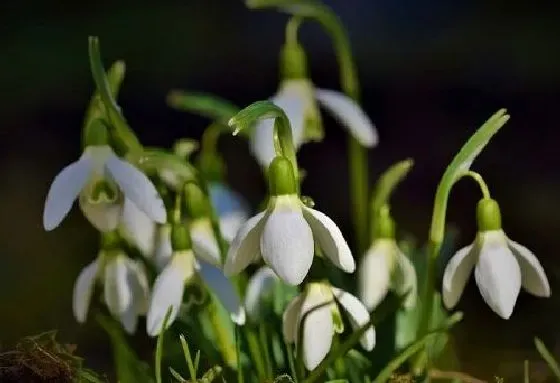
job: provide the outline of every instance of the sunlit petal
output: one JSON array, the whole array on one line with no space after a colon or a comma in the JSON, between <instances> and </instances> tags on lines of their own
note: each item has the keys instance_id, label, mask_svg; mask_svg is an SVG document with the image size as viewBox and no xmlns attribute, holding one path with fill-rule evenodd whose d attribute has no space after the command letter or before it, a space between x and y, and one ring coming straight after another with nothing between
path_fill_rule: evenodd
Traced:
<instances>
[{"instance_id":1,"label":"sunlit petal","mask_svg":"<svg viewBox=\"0 0 560 383\"><path fill-rule=\"evenodd\" d=\"M317 99L326 109L330 111L349 132L362 146L371 147L376 146L378 142L378 134L376 128L367 115L357 103L343 93L331 90L320 89L316 89L316 95Z\"/></svg>"},{"instance_id":2,"label":"sunlit petal","mask_svg":"<svg viewBox=\"0 0 560 383\"><path fill-rule=\"evenodd\" d=\"M267 264L275 271L277 275L287 283L293 285L299 285L303 280L307 274L312 264L314 253L314 246L313 235L308 223L304 218L300 207L294 206L289 203L280 202L275 204L274 208L266 220L261 238L261 253Z\"/></svg>"},{"instance_id":3,"label":"sunlit petal","mask_svg":"<svg viewBox=\"0 0 560 383\"><path fill-rule=\"evenodd\" d=\"M106 168L109 173L128 199L130 199L139 209L143 211L153 220L159 223L166 223L166 210L164 204L155 187L145 174L129 163L120 159L114 155L110 155L106 162Z\"/></svg>"},{"instance_id":4,"label":"sunlit petal","mask_svg":"<svg viewBox=\"0 0 560 383\"><path fill-rule=\"evenodd\" d=\"M327 216L321 212L307 207L303 207L303 213L305 218L312 230L314 239L316 240L326 256L338 267L346 272L351 273L355 271L355 263L351 251L338 226Z\"/></svg>"},{"instance_id":5,"label":"sunlit petal","mask_svg":"<svg viewBox=\"0 0 560 383\"><path fill-rule=\"evenodd\" d=\"M367 309L359 300L359 299L348 293L338 288L332 287L334 297L347 313L353 330L357 330L366 325L370 319L370 315ZM371 325L361 338L360 343L365 350L370 351L375 347L376 341L376 335L374 327Z\"/></svg>"},{"instance_id":6,"label":"sunlit petal","mask_svg":"<svg viewBox=\"0 0 560 383\"><path fill-rule=\"evenodd\" d=\"M235 287L232 283L223 273L220 269L210 264L200 260L199 265L200 265L199 274L209 288L213 291L224 307L230 314L233 322L239 325L243 325L246 320L246 316L245 311Z\"/></svg>"},{"instance_id":7,"label":"sunlit petal","mask_svg":"<svg viewBox=\"0 0 560 383\"><path fill-rule=\"evenodd\" d=\"M291 300L286 307L283 316L283 334L284 338L287 343L296 343L297 339L298 329L298 321L299 315L303 302L303 295L298 295Z\"/></svg>"},{"instance_id":8,"label":"sunlit petal","mask_svg":"<svg viewBox=\"0 0 560 383\"><path fill-rule=\"evenodd\" d=\"M480 254L475 270L475 279L484 300L494 312L504 319L509 319L513 311L521 286L521 273L519 265L515 257L507 247L505 243L497 243L493 241L484 241L481 249Z\"/></svg>"},{"instance_id":9,"label":"sunlit petal","mask_svg":"<svg viewBox=\"0 0 560 383\"><path fill-rule=\"evenodd\" d=\"M549 282L545 272L539 261L533 253L527 248L514 241L508 239L508 244L517 260L521 269L522 279L522 287L531 294L541 297L549 297L551 293Z\"/></svg>"},{"instance_id":10,"label":"sunlit petal","mask_svg":"<svg viewBox=\"0 0 560 383\"><path fill-rule=\"evenodd\" d=\"M145 257L150 258L152 257L154 253L156 229L156 223L134 204L129 199L125 199L122 216L122 230L123 236L129 240L132 244L138 248Z\"/></svg>"},{"instance_id":11,"label":"sunlit petal","mask_svg":"<svg viewBox=\"0 0 560 383\"><path fill-rule=\"evenodd\" d=\"M472 245L459 249L450 260L445 269L443 278L442 295L443 301L446 308L451 309L458 303L477 260L475 252L477 249Z\"/></svg>"},{"instance_id":12,"label":"sunlit petal","mask_svg":"<svg viewBox=\"0 0 560 383\"><path fill-rule=\"evenodd\" d=\"M261 257L260 244L260 239L264 223L265 211L263 211L248 220L241 228L231 243L228 251L224 268L225 275L233 275L238 273L249 265L253 261Z\"/></svg>"},{"instance_id":13,"label":"sunlit petal","mask_svg":"<svg viewBox=\"0 0 560 383\"><path fill-rule=\"evenodd\" d=\"M391 264L393 255L395 251L394 246L389 241L377 240L374 244L366 253L363 258L360 266L358 270L358 287L360 300L362 301L369 311L377 307L387 294L391 286Z\"/></svg>"},{"instance_id":14,"label":"sunlit petal","mask_svg":"<svg viewBox=\"0 0 560 383\"><path fill-rule=\"evenodd\" d=\"M302 328L303 334L302 338L303 348L303 358L305 367L311 371L323 360L330 350L334 331L334 327L332 317L331 306L327 303L333 298L319 292L321 291L311 288L307 294L302 305L299 318L298 323L302 323Z\"/></svg>"},{"instance_id":15,"label":"sunlit petal","mask_svg":"<svg viewBox=\"0 0 560 383\"><path fill-rule=\"evenodd\" d=\"M147 315L147 333L151 336L156 336L161 332L165 316L170 307L172 307L167 326L171 325L176 318L180 308L184 291L185 284L194 274L194 256L191 251L186 251L188 252L176 254L170 262L156 279L153 288L149 307Z\"/></svg>"},{"instance_id":16,"label":"sunlit petal","mask_svg":"<svg viewBox=\"0 0 560 383\"><path fill-rule=\"evenodd\" d=\"M104 293L105 301L110 312L117 317L125 311L132 303L132 293L128 281L128 271L126 261L126 255L110 255L104 270Z\"/></svg>"},{"instance_id":17,"label":"sunlit petal","mask_svg":"<svg viewBox=\"0 0 560 383\"><path fill-rule=\"evenodd\" d=\"M221 265L220 250L212 229L209 219L198 219L190 224L190 232L194 251L196 256L201 259L214 265Z\"/></svg>"},{"instance_id":18,"label":"sunlit petal","mask_svg":"<svg viewBox=\"0 0 560 383\"><path fill-rule=\"evenodd\" d=\"M79 160L65 167L54 179L50 187L45 203L43 215L43 225L46 231L52 230L58 226L68 213L79 194L86 184L92 172L92 161L88 154L84 154Z\"/></svg>"},{"instance_id":19,"label":"sunlit petal","mask_svg":"<svg viewBox=\"0 0 560 383\"><path fill-rule=\"evenodd\" d=\"M86 320L92 294L94 289L96 277L98 270L98 261L96 260L84 268L79 275L74 286L73 297L73 312L77 322L84 323Z\"/></svg>"}]
</instances>

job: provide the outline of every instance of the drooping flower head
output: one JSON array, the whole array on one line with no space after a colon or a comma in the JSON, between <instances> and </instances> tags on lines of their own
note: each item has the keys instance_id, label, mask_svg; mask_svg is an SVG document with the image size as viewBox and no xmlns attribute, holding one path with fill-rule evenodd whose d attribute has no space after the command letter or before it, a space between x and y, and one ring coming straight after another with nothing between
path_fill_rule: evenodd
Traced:
<instances>
[{"instance_id":1,"label":"drooping flower head","mask_svg":"<svg viewBox=\"0 0 560 383\"><path fill-rule=\"evenodd\" d=\"M404 302L404 309L410 309L415 306L417 295L417 276L413 265L406 255L400 250L395 239L395 226L387 205L380 210L376 220L374 239L370 247L364 256L359 267L359 298L371 312L386 296L390 289L399 295L408 294Z\"/></svg>"},{"instance_id":2,"label":"drooping flower head","mask_svg":"<svg viewBox=\"0 0 560 383\"><path fill-rule=\"evenodd\" d=\"M295 351L302 353L305 367L309 370L313 370L326 356L331 348L334 333L343 333L344 327L338 305L342 306L354 331L366 325L369 321L370 317L367 309L356 297L340 289L323 282L314 282L306 285L304 292L293 299L286 308L283 317L283 334L287 343L297 343L301 332L302 349ZM375 347L376 337L375 330L372 325L361 338L360 343L365 350L370 351Z\"/></svg>"},{"instance_id":3,"label":"drooping flower head","mask_svg":"<svg viewBox=\"0 0 560 383\"><path fill-rule=\"evenodd\" d=\"M144 173L131 164L117 156L108 144L107 128L100 122L95 128L90 128L96 138L89 141L93 143L85 147L84 151L79 160L67 166L55 177L47 195L43 216L43 225L46 230L51 230L57 227L69 212L75 200L79 198L79 204L82 211L91 224L99 230L105 232L115 230L120 222L125 198L154 221L163 223L166 219L166 212L162 201L153 184Z\"/></svg>"},{"instance_id":4,"label":"drooping flower head","mask_svg":"<svg viewBox=\"0 0 560 383\"><path fill-rule=\"evenodd\" d=\"M96 282L103 286L103 300L107 306L110 313L121 322L128 333L134 333L137 325L138 316L146 314L149 298L149 289L147 277L143 264L139 261L131 259L119 247L104 246L99 253L97 259L84 268L79 275L74 286L73 299L73 311L76 319L80 324L85 322Z\"/></svg>"},{"instance_id":5,"label":"drooping flower head","mask_svg":"<svg viewBox=\"0 0 560 383\"><path fill-rule=\"evenodd\" d=\"M167 326L171 325L176 318L182 305L185 288L188 284L197 282L199 278L212 290L231 316L232 320L241 326L245 321L245 311L233 285L223 274L220 269L202 260L195 258L195 253L192 249L190 234L185 224L176 222L172 224L171 240L173 251L170 261L156 279L153 287L153 291L147 316L147 331L149 335L155 336L161 332L165 315L171 306L171 311Z\"/></svg>"},{"instance_id":6,"label":"drooping flower head","mask_svg":"<svg viewBox=\"0 0 560 383\"><path fill-rule=\"evenodd\" d=\"M241 228L232 242L228 252L224 272L228 275L239 273L251 263L261 258L272 268L277 275L290 285L299 285L307 274L313 262L315 242L320 246L325 256L338 267L349 273L354 272L355 264L351 252L339 228L330 218L317 210L307 207L301 200L298 194L292 164L285 157L277 156L271 164L268 170L270 198L266 210L249 219Z\"/></svg>"},{"instance_id":7,"label":"drooping flower head","mask_svg":"<svg viewBox=\"0 0 560 383\"><path fill-rule=\"evenodd\" d=\"M508 238L502 228L501 221L501 215L498 203L494 199L484 198L478 204L477 209L478 233L473 244L459 250L451 259L445 269L443 280L443 302L447 308L452 308L457 304L470 277L472 270L475 269L475 281L484 300L494 312L504 319L509 319L513 311L521 286L530 294L541 297L549 297L551 293L549 283L543 267L533 253L527 248Z\"/></svg>"},{"instance_id":8,"label":"drooping flower head","mask_svg":"<svg viewBox=\"0 0 560 383\"><path fill-rule=\"evenodd\" d=\"M286 41L281 51L280 62L282 78L278 92L269 100L284 110L290 122L292 130L293 144L296 150L304 143L322 140L324 135L318 103L330 112L351 135L362 145L368 147L374 147L378 141L377 131L368 116L354 100L339 91L329 90L316 88L308 77L307 68L307 58L304 50L297 40L297 32L298 26L291 21L287 26L287 32ZM269 119L260 121L254 129L250 141L251 150L257 161L262 167L267 168L275 156L273 140L273 121Z\"/></svg>"}]
</instances>

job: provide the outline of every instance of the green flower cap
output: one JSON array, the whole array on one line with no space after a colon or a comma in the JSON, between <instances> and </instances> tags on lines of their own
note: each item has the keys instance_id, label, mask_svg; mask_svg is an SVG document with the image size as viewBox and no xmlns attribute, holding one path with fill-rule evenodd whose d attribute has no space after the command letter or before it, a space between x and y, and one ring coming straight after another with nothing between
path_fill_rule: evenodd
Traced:
<instances>
[{"instance_id":1,"label":"green flower cap","mask_svg":"<svg viewBox=\"0 0 560 383\"><path fill-rule=\"evenodd\" d=\"M271 196L286 195L290 195L297 194L297 184L295 179L292 165L286 157L282 156L276 156L270 164L268 170L269 192Z\"/></svg>"},{"instance_id":2,"label":"green flower cap","mask_svg":"<svg viewBox=\"0 0 560 383\"><path fill-rule=\"evenodd\" d=\"M477 222L479 231L484 232L486 231L501 230L502 226L501 221L501 214L499 206L497 202L493 199L488 198L484 198L479 201L477 205Z\"/></svg>"}]
</instances>

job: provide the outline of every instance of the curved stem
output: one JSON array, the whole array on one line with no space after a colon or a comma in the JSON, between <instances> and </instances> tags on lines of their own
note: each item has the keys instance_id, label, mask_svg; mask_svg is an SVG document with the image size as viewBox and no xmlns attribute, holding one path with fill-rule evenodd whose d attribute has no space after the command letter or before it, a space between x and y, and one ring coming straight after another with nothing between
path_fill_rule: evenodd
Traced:
<instances>
[{"instance_id":1,"label":"curved stem","mask_svg":"<svg viewBox=\"0 0 560 383\"><path fill-rule=\"evenodd\" d=\"M298 44L297 33L298 35L298 30L302 22L301 18L297 16L292 16L289 20L286 25L285 34L285 39L287 44Z\"/></svg>"},{"instance_id":2,"label":"curved stem","mask_svg":"<svg viewBox=\"0 0 560 383\"><path fill-rule=\"evenodd\" d=\"M480 189L484 199L489 199L491 198L489 190L487 185L480 174L476 172L469 170L469 171L465 172L463 176L467 176L471 177L474 181L478 183Z\"/></svg>"}]
</instances>

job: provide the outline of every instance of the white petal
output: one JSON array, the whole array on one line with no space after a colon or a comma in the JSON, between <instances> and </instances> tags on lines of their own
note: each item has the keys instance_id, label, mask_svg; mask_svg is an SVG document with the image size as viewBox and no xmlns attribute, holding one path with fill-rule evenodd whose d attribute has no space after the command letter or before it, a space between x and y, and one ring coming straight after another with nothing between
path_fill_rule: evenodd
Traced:
<instances>
[{"instance_id":1,"label":"white petal","mask_svg":"<svg viewBox=\"0 0 560 383\"><path fill-rule=\"evenodd\" d=\"M191 251L184 254L176 254L160 275L156 279L153 287L151 299L146 321L147 329L147 333L151 336L157 336L161 331L165 317L169 307L172 307L171 313L166 326L170 326L176 318L180 308L184 291L185 283L194 275L194 257Z\"/></svg>"},{"instance_id":2,"label":"white petal","mask_svg":"<svg viewBox=\"0 0 560 383\"><path fill-rule=\"evenodd\" d=\"M111 314L118 316L124 312L132 303L132 295L130 287L128 283L128 272L125 255L118 255L116 256L112 256L107 262L104 272L104 293L105 301Z\"/></svg>"},{"instance_id":3,"label":"white petal","mask_svg":"<svg viewBox=\"0 0 560 383\"><path fill-rule=\"evenodd\" d=\"M261 302L263 298L271 294L275 285L279 280L278 276L274 272L274 271L268 267L261 267L250 279L247 286L244 303L248 315L251 319L256 320L260 319L261 307Z\"/></svg>"},{"instance_id":4,"label":"white petal","mask_svg":"<svg viewBox=\"0 0 560 383\"><path fill-rule=\"evenodd\" d=\"M151 219L159 223L166 223L166 212L164 204L155 187L145 174L129 163L120 159L114 155L110 155L106 162L106 168L125 195L129 199L140 209L146 213Z\"/></svg>"},{"instance_id":5,"label":"white petal","mask_svg":"<svg viewBox=\"0 0 560 383\"><path fill-rule=\"evenodd\" d=\"M400 295L408 293L407 297L403 303L403 306L407 311L415 307L417 298L417 275L414 266L405 254L404 254L398 249L396 258L397 264L396 274L394 278L394 284L396 293Z\"/></svg>"},{"instance_id":6,"label":"white petal","mask_svg":"<svg viewBox=\"0 0 560 383\"><path fill-rule=\"evenodd\" d=\"M475 252L478 251L472 244L457 251L450 260L445 269L443 278L442 293L443 302L446 308L451 309L458 303L471 274L473 268L477 260Z\"/></svg>"},{"instance_id":7,"label":"white petal","mask_svg":"<svg viewBox=\"0 0 560 383\"><path fill-rule=\"evenodd\" d=\"M245 222L247 221L248 217L245 212L232 212L221 216L219 219L220 230L222 235L225 240L229 243L234 239L237 233Z\"/></svg>"},{"instance_id":8,"label":"white petal","mask_svg":"<svg viewBox=\"0 0 560 383\"><path fill-rule=\"evenodd\" d=\"M267 167L275 156L274 142L273 138L274 130L274 119L266 119L258 122L253 129L250 140L250 148L258 163L263 167ZM280 95L271 99L273 103L284 110L290 122L292 129L293 141L296 151L301 143L304 130L304 108L301 100L293 95Z\"/></svg>"},{"instance_id":9,"label":"white petal","mask_svg":"<svg viewBox=\"0 0 560 383\"><path fill-rule=\"evenodd\" d=\"M172 228L170 224L158 224L156 230L155 241L155 245L154 260L157 268L160 272L167 265L172 256L173 252L171 240L171 232Z\"/></svg>"},{"instance_id":10,"label":"white petal","mask_svg":"<svg viewBox=\"0 0 560 383\"><path fill-rule=\"evenodd\" d=\"M332 287L332 290L335 298L348 314L351 326L352 326L353 330L357 330L366 325L370 320L370 316L367 309L359 300L359 299L348 293L338 288ZM365 350L370 351L375 347L376 341L376 335L374 327L372 325L364 334L361 338L360 343Z\"/></svg>"},{"instance_id":11,"label":"white petal","mask_svg":"<svg viewBox=\"0 0 560 383\"><path fill-rule=\"evenodd\" d=\"M315 241L316 240L326 256L338 267L346 272L351 273L355 271L355 263L350 249L340 230L334 222L322 212L309 208L303 206L303 212L304 216L312 230Z\"/></svg>"},{"instance_id":12,"label":"white petal","mask_svg":"<svg viewBox=\"0 0 560 383\"><path fill-rule=\"evenodd\" d=\"M131 307L132 305L134 313L144 315L148 309L150 291L146 271L142 262L138 260L127 259L128 275L128 281L132 294L133 301Z\"/></svg>"},{"instance_id":13,"label":"white petal","mask_svg":"<svg viewBox=\"0 0 560 383\"><path fill-rule=\"evenodd\" d=\"M57 227L66 216L70 210L74 202L89 179L92 171L92 159L87 155L83 155L79 160L65 167L54 179L50 187L45 203L43 215L43 225L46 231L50 231Z\"/></svg>"},{"instance_id":14,"label":"white petal","mask_svg":"<svg viewBox=\"0 0 560 383\"><path fill-rule=\"evenodd\" d=\"M153 256L155 243L156 223L134 204L129 199L125 199L122 216L122 229L124 237L128 239L133 245L137 247L144 256L150 258Z\"/></svg>"},{"instance_id":15,"label":"white petal","mask_svg":"<svg viewBox=\"0 0 560 383\"><path fill-rule=\"evenodd\" d=\"M84 323L86 320L92 293L94 289L95 281L98 270L98 261L96 260L84 268L79 275L74 286L73 295L73 312L76 319L79 323Z\"/></svg>"},{"instance_id":16,"label":"white petal","mask_svg":"<svg viewBox=\"0 0 560 383\"><path fill-rule=\"evenodd\" d=\"M201 260L200 265L199 274L208 286L216 295L224 307L230 314L233 322L239 325L243 325L246 320L246 316L245 311L235 287L225 276L221 270L214 266Z\"/></svg>"},{"instance_id":17,"label":"white petal","mask_svg":"<svg viewBox=\"0 0 560 383\"><path fill-rule=\"evenodd\" d=\"M120 316L120 320L127 333L132 334L135 332L138 320L138 315L142 315L147 312L149 301L149 288L145 268L141 261L137 261L127 258L126 260L128 275L127 273L128 284L132 293L132 302L124 312Z\"/></svg>"},{"instance_id":18,"label":"white petal","mask_svg":"<svg viewBox=\"0 0 560 383\"><path fill-rule=\"evenodd\" d=\"M276 203L275 207L266 220L261 238L261 253L266 262L276 273L282 280L291 285L300 285L307 274L313 262L314 250L314 244L312 232L302 213L301 208L282 203Z\"/></svg>"},{"instance_id":19,"label":"white petal","mask_svg":"<svg viewBox=\"0 0 560 383\"><path fill-rule=\"evenodd\" d=\"M299 323L303 322L302 328L303 334L302 340L303 346L303 358L305 367L311 371L323 360L330 350L334 331L334 327L332 317L332 308L330 304L325 304L332 298L311 289L306 296L300 312Z\"/></svg>"},{"instance_id":20,"label":"white petal","mask_svg":"<svg viewBox=\"0 0 560 383\"><path fill-rule=\"evenodd\" d=\"M394 248L393 244L383 240L377 240L364 256L358 271L358 287L360 300L362 301L369 311L374 310L386 296L391 286L391 260L393 256Z\"/></svg>"},{"instance_id":21,"label":"white petal","mask_svg":"<svg viewBox=\"0 0 560 383\"><path fill-rule=\"evenodd\" d=\"M284 311L282 320L283 324L283 335L286 343L292 344L297 342L298 324L299 315L303 302L303 295L298 295L291 300L286 307Z\"/></svg>"},{"instance_id":22,"label":"white petal","mask_svg":"<svg viewBox=\"0 0 560 383\"><path fill-rule=\"evenodd\" d=\"M250 219L242 226L229 247L224 268L225 275L233 275L238 273L249 265L253 261L261 257L260 244L260 239L264 222L263 218L265 217L266 211L262 211Z\"/></svg>"},{"instance_id":23,"label":"white petal","mask_svg":"<svg viewBox=\"0 0 560 383\"><path fill-rule=\"evenodd\" d=\"M479 259L475 268L475 279L484 300L494 312L504 319L509 319L513 311L521 286L521 273L518 262L504 242L503 244L486 241L481 247Z\"/></svg>"},{"instance_id":24,"label":"white petal","mask_svg":"<svg viewBox=\"0 0 560 383\"><path fill-rule=\"evenodd\" d=\"M362 146L371 147L376 146L378 142L378 134L376 128L367 115L355 101L342 93L337 91L321 89L316 89L316 97L319 102L337 118L342 125L347 128L349 132Z\"/></svg>"},{"instance_id":25,"label":"white petal","mask_svg":"<svg viewBox=\"0 0 560 383\"><path fill-rule=\"evenodd\" d=\"M523 288L533 295L541 297L548 297L551 295L550 286L547 277L543 268L536 256L527 248L514 241L508 239L508 244L510 247L520 266L522 277L522 284Z\"/></svg>"},{"instance_id":26,"label":"white petal","mask_svg":"<svg viewBox=\"0 0 560 383\"><path fill-rule=\"evenodd\" d=\"M220 250L211 227L211 222L207 219L200 219L193 222L190 227L190 232L193 245L193 249L196 256L201 259L214 265L221 265Z\"/></svg>"}]
</instances>

